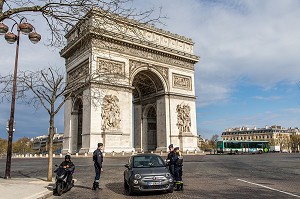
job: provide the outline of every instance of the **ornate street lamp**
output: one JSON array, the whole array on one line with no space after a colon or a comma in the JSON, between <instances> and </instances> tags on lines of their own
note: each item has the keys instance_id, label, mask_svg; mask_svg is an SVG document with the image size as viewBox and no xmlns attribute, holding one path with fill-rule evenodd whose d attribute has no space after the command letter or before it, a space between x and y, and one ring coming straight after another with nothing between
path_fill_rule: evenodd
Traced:
<instances>
[{"instance_id":1,"label":"ornate street lamp","mask_svg":"<svg viewBox=\"0 0 300 199\"><path fill-rule=\"evenodd\" d=\"M16 93L17 87L16 89L17 74L18 60L19 50L20 32L21 32L26 35L28 35L29 39L32 43L36 43L40 41L41 40L41 36L37 33L34 31L34 27L31 24L27 23L26 18L22 18L19 23L13 19L9 18L15 22L11 29L11 32L8 32L8 26L7 26L2 22L0 22L0 34L2 35L4 34L5 39L8 43L12 44L16 42L17 40L16 50L15 63L14 70L13 83L12 92L11 109L9 122L8 127L8 145L7 152L6 167L5 174L4 178L7 179L11 178L10 174L11 168L12 148L12 144L14 128L14 119L15 107ZM15 35L12 31L15 26L17 26L17 35Z\"/></svg>"}]
</instances>

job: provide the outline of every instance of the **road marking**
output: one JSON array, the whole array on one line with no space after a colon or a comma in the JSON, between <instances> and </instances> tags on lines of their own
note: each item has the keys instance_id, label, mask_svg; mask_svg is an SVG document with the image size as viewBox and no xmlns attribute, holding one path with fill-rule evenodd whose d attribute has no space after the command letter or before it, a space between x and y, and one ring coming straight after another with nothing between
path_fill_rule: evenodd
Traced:
<instances>
[{"instance_id":1,"label":"road marking","mask_svg":"<svg viewBox=\"0 0 300 199\"><path fill-rule=\"evenodd\" d=\"M259 184L255 183L240 179L236 179L239 181L240 181L254 185L262 187L268 189L282 193L292 196L299 198L300 198L300 196L298 195L293 194L288 192L283 191L273 188Z\"/></svg>"}]
</instances>

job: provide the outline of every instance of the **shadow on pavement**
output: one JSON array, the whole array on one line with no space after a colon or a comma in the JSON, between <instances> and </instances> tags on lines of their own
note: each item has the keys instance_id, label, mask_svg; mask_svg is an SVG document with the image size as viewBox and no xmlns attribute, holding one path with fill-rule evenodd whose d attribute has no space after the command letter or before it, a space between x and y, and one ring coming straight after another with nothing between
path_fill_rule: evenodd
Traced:
<instances>
[{"instance_id":1,"label":"shadow on pavement","mask_svg":"<svg viewBox=\"0 0 300 199\"><path fill-rule=\"evenodd\" d=\"M129 195L127 189L126 191L123 185L123 182L118 182L116 183L110 183L106 184L106 187L112 191L117 194L128 196ZM163 195L168 193L161 191L162 192L155 191L151 192L144 192L133 194L136 195L140 196L159 195Z\"/></svg>"}]
</instances>

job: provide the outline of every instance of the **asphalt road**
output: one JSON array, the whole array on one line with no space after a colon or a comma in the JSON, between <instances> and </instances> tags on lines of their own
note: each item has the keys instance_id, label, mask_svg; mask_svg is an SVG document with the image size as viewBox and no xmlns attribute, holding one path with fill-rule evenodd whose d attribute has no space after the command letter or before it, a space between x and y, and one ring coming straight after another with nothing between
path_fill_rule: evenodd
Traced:
<instances>
[{"instance_id":1,"label":"asphalt road","mask_svg":"<svg viewBox=\"0 0 300 199\"><path fill-rule=\"evenodd\" d=\"M239 155L198 155L184 156L184 171L183 178L185 185L183 192L174 192L171 194L160 193L142 194L135 196L129 196L123 187L123 178L124 164L127 163L128 157L115 158L105 158L104 163L104 172L102 173L100 185L104 189L97 191L91 190L94 176L94 170L91 158L71 158L77 167L73 177L78 180L72 190L60 196L51 196L52 199L63 198L61 199L82 198L86 199L107 198L119 199L128 198L153 198L157 199L164 198L214 198L231 199L235 198L252 199L267 199L265 198L279 199L300 198L300 154L277 154L269 153L267 154ZM11 177L22 177L45 178L47 171L47 159L35 159L13 159ZM0 177L4 175L5 163L5 159L0 159ZM60 163L63 159L54 159L54 164Z\"/></svg>"}]
</instances>

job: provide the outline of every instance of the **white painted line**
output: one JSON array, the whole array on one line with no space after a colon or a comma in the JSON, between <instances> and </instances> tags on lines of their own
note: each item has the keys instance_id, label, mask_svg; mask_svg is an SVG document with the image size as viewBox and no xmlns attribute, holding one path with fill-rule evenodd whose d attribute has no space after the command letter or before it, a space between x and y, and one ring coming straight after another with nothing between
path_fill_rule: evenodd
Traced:
<instances>
[{"instance_id":1,"label":"white painted line","mask_svg":"<svg viewBox=\"0 0 300 199\"><path fill-rule=\"evenodd\" d=\"M270 187L255 183L240 179L236 179L239 181L240 181L254 185L262 187L268 189L282 193L292 196L299 198L300 198L300 196L298 195L297 195L287 192L276 189Z\"/></svg>"}]
</instances>

